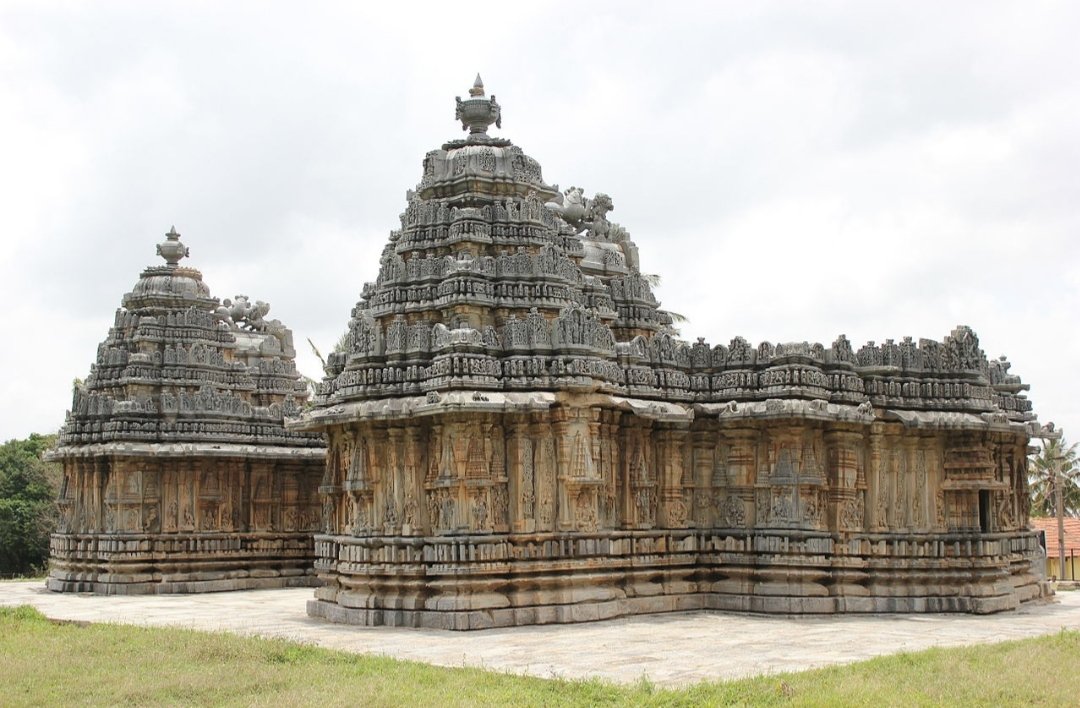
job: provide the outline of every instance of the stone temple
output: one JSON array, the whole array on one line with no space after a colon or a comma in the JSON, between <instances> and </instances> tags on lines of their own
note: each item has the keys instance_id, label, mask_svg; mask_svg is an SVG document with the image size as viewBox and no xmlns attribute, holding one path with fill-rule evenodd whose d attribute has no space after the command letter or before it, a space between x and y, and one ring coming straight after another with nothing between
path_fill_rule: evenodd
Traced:
<instances>
[{"instance_id":1,"label":"stone temple","mask_svg":"<svg viewBox=\"0 0 1080 708\"><path fill-rule=\"evenodd\" d=\"M466 629L602 619L629 614L698 609L793 613L959 611L988 614L1046 594L1037 536L1027 529L1026 454L1034 418L1020 382L1004 359L988 361L971 329L959 327L939 341L904 339L854 348L842 335L831 344L680 341L653 294L627 230L608 220L612 199L546 184L538 162L488 128L501 125L501 108L478 79L455 115L469 135L426 154L422 176L382 254L377 281L366 284L349 322L345 350L332 356L311 408L289 424L293 429L326 432L329 447L322 494L324 527L315 537L319 586L308 613L338 622Z\"/></svg>"},{"instance_id":2,"label":"stone temple","mask_svg":"<svg viewBox=\"0 0 1080 708\"><path fill-rule=\"evenodd\" d=\"M148 267L126 296L85 383L76 387L73 404L52 456L63 465L59 528L52 538L49 589L120 594L192 592L314 584L312 534L320 522L319 487L326 447L321 436L284 429L284 415L297 413L308 392L295 367L292 333L276 320L264 319L270 307L242 296L220 302L212 296L199 271L178 264L189 253L173 229L158 249L166 264Z\"/></svg>"}]
</instances>

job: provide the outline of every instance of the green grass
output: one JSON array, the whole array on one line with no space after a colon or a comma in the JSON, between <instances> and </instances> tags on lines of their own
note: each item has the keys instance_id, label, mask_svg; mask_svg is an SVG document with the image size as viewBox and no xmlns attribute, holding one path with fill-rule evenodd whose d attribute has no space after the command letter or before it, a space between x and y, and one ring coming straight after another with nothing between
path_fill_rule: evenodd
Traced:
<instances>
[{"instance_id":1,"label":"green grass","mask_svg":"<svg viewBox=\"0 0 1080 708\"><path fill-rule=\"evenodd\" d=\"M154 629L120 625L53 623L31 607L0 608L0 702L7 705L110 704L389 706L568 705L826 705L865 706L1075 704L1080 693L1080 632L1065 632L1041 638L959 649L939 649L894 655L846 666L735 681L702 683L682 690L660 689L644 679L631 687L596 681L567 681L522 677L468 668L438 668L419 663L343 653L290 642L175 629Z\"/></svg>"}]
</instances>

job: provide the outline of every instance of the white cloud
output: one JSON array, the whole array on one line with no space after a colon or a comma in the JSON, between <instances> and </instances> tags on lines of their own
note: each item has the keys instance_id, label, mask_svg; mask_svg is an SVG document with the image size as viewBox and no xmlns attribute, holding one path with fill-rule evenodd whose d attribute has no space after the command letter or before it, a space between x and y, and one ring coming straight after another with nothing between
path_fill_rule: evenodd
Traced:
<instances>
[{"instance_id":1,"label":"white cloud","mask_svg":"<svg viewBox=\"0 0 1080 708\"><path fill-rule=\"evenodd\" d=\"M505 134L542 162L547 181L607 192L641 249L643 268L662 275L664 305L691 317L683 335L722 343L739 334L755 340L831 340L843 331L855 342L907 336L940 338L959 322L975 326L989 355L1009 354L1043 417L1080 431L1080 388L1068 371L1080 357L1080 336L1071 325L1080 302L1080 257L1072 243L1079 229L1080 88L1075 74L1080 9L1061 3L622 3L454 6L434 3L295 6L283 3L53 4L34 2L0 7L0 177L5 233L0 278L10 343L0 350L10 404L0 418L0 439L57 428L69 402L71 378L84 376L122 295L154 257L153 244L175 222L217 297L246 293L272 303L272 313L294 329L302 370L318 372L305 338L327 350L343 329L364 281L375 279L379 254L427 150L459 135L452 104L479 70L504 107Z\"/></svg>"}]
</instances>

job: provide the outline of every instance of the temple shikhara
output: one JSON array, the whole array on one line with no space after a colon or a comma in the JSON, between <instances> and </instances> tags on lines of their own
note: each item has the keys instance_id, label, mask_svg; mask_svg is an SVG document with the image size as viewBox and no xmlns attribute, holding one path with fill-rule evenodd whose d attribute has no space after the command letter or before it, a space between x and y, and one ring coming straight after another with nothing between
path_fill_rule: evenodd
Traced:
<instances>
[{"instance_id":1,"label":"temple shikhara","mask_svg":"<svg viewBox=\"0 0 1080 708\"><path fill-rule=\"evenodd\" d=\"M50 590L121 594L191 592L314 584L312 533L320 521L319 486L326 448L321 436L284 429L284 416L297 413L309 394L295 367L292 333L278 321L265 319L269 306L242 296L220 302L212 296L199 271L178 264L189 253L173 228L157 249L165 264L148 267L127 295L84 383L76 386L73 405L51 457L63 463L59 529L51 539Z\"/></svg>"},{"instance_id":2,"label":"temple shikhara","mask_svg":"<svg viewBox=\"0 0 1080 708\"><path fill-rule=\"evenodd\" d=\"M1022 385L1005 360L987 360L973 331L960 326L940 340L901 340L855 347L841 336L830 344L681 341L655 298L628 231L610 220L611 198L546 184L538 162L488 128L501 125L501 107L478 79L455 116L469 135L426 153L421 179L381 255L377 280L366 285L349 321L345 350L331 356L311 408L289 420L289 430L325 433L329 451L320 484L321 527L315 535L315 568L321 582L307 611L337 622L465 629L601 619L630 614L696 609L791 613L960 611L988 614L1045 595L1039 543L1027 526L1026 454L1034 419ZM161 335L161 303L144 318L121 319L99 358L99 378L111 367L114 340ZM64 444L99 442L73 422ZM71 471L93 476L95 464L77 457ZM161 485L162 518L179 525ZM130 521L119 504L112 524L147 524ZM121 478L103 496L127 494ZM129 416L139 415L139 399L128 396ZM206 323L205 335L232 336Z\"/></svg>"}]
</instances>

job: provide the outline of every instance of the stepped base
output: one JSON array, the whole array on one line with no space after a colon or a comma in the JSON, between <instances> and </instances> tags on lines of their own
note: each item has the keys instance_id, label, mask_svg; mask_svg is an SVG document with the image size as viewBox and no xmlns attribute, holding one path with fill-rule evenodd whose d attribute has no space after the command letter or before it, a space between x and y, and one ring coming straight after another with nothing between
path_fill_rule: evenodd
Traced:
<instances>
[{"instance_id":1,"label":"stepped base","mask_svg":"<svg viewBox=\"0 0 1080 708\"><path fill-rule=\"evenodd\" d=\"M47 586L49 590L60 592L87 592L122 595L214 592L251 589L317 586L318 582L313 566L314 552L311 535L302 533L259 533L195 534L55 534L51 540L51 563Z\"/></svg>"},{"instance_id":2,"label":"stepped base","mask_svg":"<svg viewBox=\"0 0 1080 708\"><path fill-rule=\"evenodd\" d=\"M340 623L370 626L402 626L460 630L603 620L632 615L695 610L712 610L775 614L963 612L981 614L1010 610L1053 594L1040 573L1041 555L1034 534L961 535L853 536L841 539L826 534L668 531L664 532L615 532L592 535L500 535L447 538L385 538L317 537L319 586L307 614Z\"/></svg>"}]
</instances>

